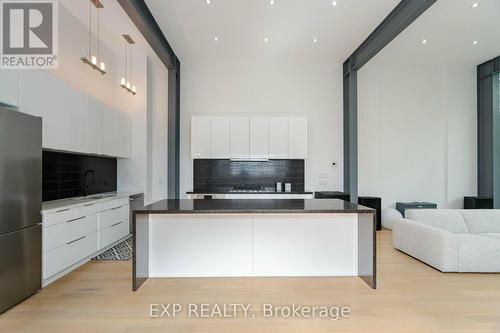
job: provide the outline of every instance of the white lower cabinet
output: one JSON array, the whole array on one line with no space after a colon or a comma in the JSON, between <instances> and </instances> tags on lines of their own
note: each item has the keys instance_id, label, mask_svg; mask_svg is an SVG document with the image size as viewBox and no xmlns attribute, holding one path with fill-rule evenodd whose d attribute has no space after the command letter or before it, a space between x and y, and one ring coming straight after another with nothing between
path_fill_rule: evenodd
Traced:
<instances>
[{"instance_id":1,"label":"white lower cabinet","mask_svg":"<svg viewBox=\"0 0 500 333\"><path fill-rule=\"evenodd\" d=\"M101 251L129 234L129 197L91 204L68 209L63 209L43 215L43 280L48 280L63 274L73 266L92 256L96 255Z\"/></svg>"}]
</instances>

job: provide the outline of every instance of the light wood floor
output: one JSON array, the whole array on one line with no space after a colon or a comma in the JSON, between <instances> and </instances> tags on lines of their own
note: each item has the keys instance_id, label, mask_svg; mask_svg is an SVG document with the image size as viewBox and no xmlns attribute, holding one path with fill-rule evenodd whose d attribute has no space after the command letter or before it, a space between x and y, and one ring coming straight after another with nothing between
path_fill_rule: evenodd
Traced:
<instances>
[{"instance_id":1,"label":"light wood floor","mask_svg":"<svg viewBox=\"0 0 500 333\"><path fill-rule=\"evenodd\" d=\"M80 332L142 332L304 332L416 332L420 333L441 332L500 332L500 274L443 274L393 249L390 244L391 234L388 230L378 233L378 252L379 288L374 291L357 278L270 278L167 279L149 280L138 293L131 293L131 262L90 262L44 289L38 294L0 316L0 332L27 332L31 333ZM243 319L192 319L185 316L174 319L149 319L149 303L253 303L256 310L264 303L278 304L327 305L346 305L352 308L352 318L337 321L318 319Z\"/></svg>"}]
</instances>

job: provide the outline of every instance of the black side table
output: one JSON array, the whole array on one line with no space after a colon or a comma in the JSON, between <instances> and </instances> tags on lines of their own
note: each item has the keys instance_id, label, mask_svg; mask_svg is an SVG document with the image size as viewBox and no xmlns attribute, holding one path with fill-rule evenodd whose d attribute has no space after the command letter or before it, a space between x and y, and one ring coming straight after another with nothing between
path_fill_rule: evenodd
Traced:
<instances>
[{"instance_id":1,"label":"black side table","mask_svg":"<svg viewBox=\"0 0 500 333\"><path fill-rule=\"evenodd\" d=\"M397 202L396 204L396 208L403 216L404 218L405 214L406 209L437 209L437 204L428 202Z\"/></svg>"},{"instance_id":2,"label":"black side table","mask_svg":"<svg viewBox=\"0 0 500 333\"><path fill-rule=\"evenodd\" d=\"M318 199L338 199L346 201L350 201L350 194L348 193L337 191L319 191L315 192L315 198Z\"/></svg>"},{"instance_id":3,"label":"black side table","mask_svg":"<svg viewBox=\"0 0 500 333\"><path fill-rule=\"evenodd\" d=\"M382 230L381 219L381 198L377 197L367 196L362 196L358 197L358 204L377 210L376 211L376 223L377 229L378 231Z\"/></svg>"},{"instance_id":4,"label":"black side table","mask_svg":"<svg viewBox=\"0 0 500 333\"><path fill-rule=\"evenodd\" d=\"M493 199L488 197L474 197L466 196L468 197L464 197L464 209L493 209Z\"/></svg>"}]
</instances>

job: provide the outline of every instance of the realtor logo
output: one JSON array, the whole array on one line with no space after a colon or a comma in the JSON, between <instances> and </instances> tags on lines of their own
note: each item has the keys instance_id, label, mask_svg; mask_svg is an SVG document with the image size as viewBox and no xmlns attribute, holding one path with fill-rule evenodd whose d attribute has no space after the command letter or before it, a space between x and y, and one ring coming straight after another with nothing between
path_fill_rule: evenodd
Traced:
<instances>
[{"instance_id":1,"label":"realtor logo","mask_svg":"<svg viewBox=\"0 0 500 333\"><path fill-rule=\"evenodd\" d=\"M43 69L57 69L57 64L58 38L57 34L58 30L58 4L57 0L33 0L29 1L17 0L5 0L1 2L1 44L2 48L0 68Z\"/></svg>"}]
</instances>

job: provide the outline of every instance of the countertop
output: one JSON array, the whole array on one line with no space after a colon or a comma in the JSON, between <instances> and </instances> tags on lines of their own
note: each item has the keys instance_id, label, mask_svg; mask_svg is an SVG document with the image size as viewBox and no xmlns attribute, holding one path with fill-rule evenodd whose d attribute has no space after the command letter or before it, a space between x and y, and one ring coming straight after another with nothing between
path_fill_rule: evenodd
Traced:
<instances>
[{"instance_id":1,"label":"countertop","mask_svg":"<svg viewBox=\"0 0 500 333\"><path fill-rule=\"evenodd\" d=\"M135 214L243 214L262 213L266 214L299 213L375 213L373 209L338 199L233 199L211 200L168 199L157 202L134 211Z\"/></svg>"},{"instance_id":2,"label":"countertop","mask_svg":"<svg viewBox=\"0 0 500 333\"><path fill-rule=\"evenodd\" d=\"M99 203L107 201L112 200L128 197L144 193L141 191L125 191L123 192L110 192L106 193L89 195L87 198L81 197L77 197L65 199L43 202L42 205L42 214L46 214L62 209L67 209L80 207L86 205L90 203ZM97 199L91 197L100 195L102 195L105 197Z\"/></svg>"},{"instance_id":3,"label":"countertop","mask_svg":"<svg viewBox=\"0 0 500 333\"><path fill-rule=\"evenodd\" d=\"M281 191L283 192L269 191L270 192L263 191L259 192L237 191L197 191L193 192L186 192L186 194L208 194L206 195L215 194L261 194L259 195L266 194L275 194L279 195L300 194L298 195L305 194L314 194L314 192L304 191L295 191L289 192Z\"/></svg>"}]
</instances>

